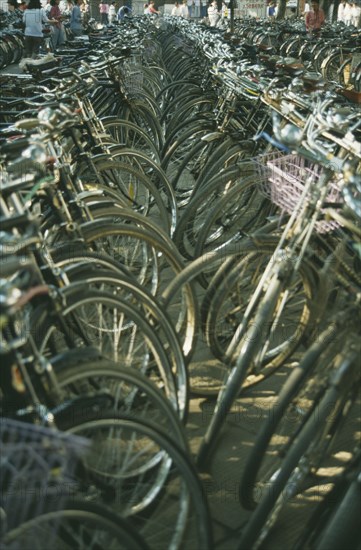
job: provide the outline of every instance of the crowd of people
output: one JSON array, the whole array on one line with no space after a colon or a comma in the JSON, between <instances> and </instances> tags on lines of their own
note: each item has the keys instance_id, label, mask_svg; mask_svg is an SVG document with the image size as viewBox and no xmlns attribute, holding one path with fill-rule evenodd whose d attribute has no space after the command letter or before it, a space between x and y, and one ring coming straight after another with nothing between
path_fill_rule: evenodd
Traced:
<instances>
[{"instance_id":1,"label":"crowd of people","mask_svg":"<svg viewBox=\"0 0 361 550\"><path fill-rule=\"evenodd\" d=\"M89 0L8 0L8 9L12 11L16 10L22 14L24 27L25 41L25 56L30 57L38 56L43 37L44 24L49 26L51 34L52 45L54 49L61 47L65 43L66 37L64 26L64 21L68 21L74 37L83 34L85 25L89 16ZM228 3L224 0L176 0L170 15L186 18L206 18L209 25L214 28L221 19L228 18L230 12ZM120 0L121 4L115 0L100 0L98 5L100 21L104 25L112 24L119 22L132 15L132 10L125 0ZM325 13L319 4L319 0L311 0L310 4L307 0L304 5L302 15L305 21L306 30L311 34L319 32L326 20ZM361 3L342 0L338 5L337 20L348 26L352 25L357 28L361 25ZM156 16L161 14L153 0L149 0L144 6L144 14ZM275 19L277 15L277 4L275 0L270 0L266 9L267 18Z\"/></svg>"},{"instance_id":2,"label":"crowd of people","mask_svg":"<svg viewBox=\"0 0 361 550\"><path fill-rule=\"evenodd\" d=\"M344 0L340 2L338 7L337 20L344 23L345 25L350 26L352 25L358 28L360 24L361 16L361 4Z\"/></svg>"},{"instance_id":3,"label":"crowd of people","mask_svg":"<svg viewBox=\"0 0 361 550\"><path fill-rule=\"evenodd\" d=\"M319 0L312 0L310 3L306 1L303 8L302 13L298 14L304 17L306 29L310 34L318 32L322 27L326 21L326 17L323 9L320 7ZM357 2L352 2L348 0L341 0L337 9L337 21L349 26L353 25L355 28L359 28L361 23L361 0ZM276 19L278 6L274 0L270 0L267 5L266 12L267 17L271 19Z\"/></svg>"}]
</instances>

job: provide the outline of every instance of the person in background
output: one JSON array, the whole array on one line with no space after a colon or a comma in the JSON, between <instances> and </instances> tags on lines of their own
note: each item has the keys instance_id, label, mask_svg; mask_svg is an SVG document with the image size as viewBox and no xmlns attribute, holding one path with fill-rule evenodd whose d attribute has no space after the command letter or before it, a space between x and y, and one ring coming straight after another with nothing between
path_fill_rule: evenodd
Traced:
<instances>
[{"instance_id":1,"label":"person in background","mask_svg":"<svg viewBox=\"0 0 361 550\"><path fill-rule=\"evenodd\" d=\"M25 37L24 41L25 51L25 57L36 58L39 53L41 45L43 41L43 24L46 23L50 24L58 22L55 20L49 19L46 15L45 10L41 7L40 0L30 0L28 7L23 14L23 21L25 28L24 33Z\"/></svg>"},{"instance_id":2,"label":"person in background","mask_svg":"<svg viewBox=\"0 0 361 550\"><path fill-rule=\"evenodd\" d=\"M150 0L149 5L149 11L150 15L160 15L160 11L157 10L154 3L154 0Z\"/></svg>"},{"instance_id":3,"label":"person in background","mask_svg":"<svg viewBox=\"0 0 361 550\"><path fill-rule=\"evenodd\" d=\"M352 10L351 3L347 1L345 4L343 14L343 21L347 27L351 25L352 17Z\"/></svg>"},{"instance_id":4,"label":"person in background","mask_svg":"<svg viewBox=\"0 0 361 550\"><path fill-rule=\"evenodd\" d=\"M117 20L118 22L122 21L126 18L130 16L131 16L132 12L131 8L129 6L125 6L125 5L120 7L117 13Z\"/></svg>"},{"instance_id":5,"label":"person in background","mask_svg":"<svg viewBox=\"0 0 361 550\"><path fill-rule=\"evenodd\" d=\"M353 2L351 6L351 23L355 28L359 28L360 26L361 12L361 6L355 2Z\"/></svg>"},{"instance_id":6,"label":"person in background","mask_svg":"<svg viewBox=\"0 0 361 550\"><path fill-rule=\"evenodd\" d=\"M108 17L109 24L113 24L115 20L116 16L115 0L112 0L109 6Z\"/></svg>"},{"instance_id":7,"label":"person in background","mask_svg":"<svg viewBox=\"0 0 361 550\"><path fill-rule=\"evenodd\" d=\"M60 0L59 7L60 10L63 16L71 17L70 16L73 8L73 4L71 0Z\"/></svg>"},{"instance_id":8,"label":"person in background","mask_svg":"<svg viewBox=\"0 0 361 550\"><path fill-rule=\"evenodd\" d=\"M181 15L183 18L188 19L189 17L189 13L187 4L187 0L183 0L182 4L181 5Z\"/></svg>"},{"instance_id":9,"label":"person in background","mask_svg":"<svg viewBox=\"0 0 361 550\"><path fill-rule=\"evenodd\" d=\"M83 26L87 27L90 17L90 9L89 4L87 0L83 0L82 4L80 6L81 13Z\"/></svg>"},{"instance_id":10,"label":"person in background","mask_svg":"<svg viewBox=\"0 0 361 550\"><path fill-rule=\"evenodd\" d=\"M303 13L304 17L310 10L310 4L307 2L305 2Z\"/></svg>"},{"instance_id":11,"label":"person in background","mask_svg":"<svg viewBox=\"0 0 361 550\"><path fill-rule=\"evenodd\" d=\"M216 0L213 0L208 7L208 11L207 9L208 14L209 24L211 27L215 27L217 24L219 18L219 14Z\"/></svg>"},{"instance_id":12,"label":"person in background","mask_svg":"<svg viewBox=\"0 0 361 550\"><path fill-rule=\"evenodd\" d=\"M347 3L346 0L342 0L339 4L337 14L337 21L340 22L344 22L344 12L346 4Z\"/></svg>"},{"instance_id":13,"label":"person in background","mask_svg":"<svg viewBox=\"0 0 361 550\"><path fill-rule=\"evenodd\" d=\"M179 18L182 14L182 12L181 7L177 1L176 1L173 8L172 7L171 15L174 16L179 16Z\"/></svg>"},{"instance_id":14,"label":"person in background","mask_svg":"<svg viewBox=\"0 0 361 550\"><path fill-rule=\"evenodd\" d=\"M221 13L221 18L223 19L227 19L229 15L229 10L227 5L224 0L222 0Z\"/></svg>"},{"instance_id":15,"label":"person in background","mask_svg":"<svg viewBox=\"0 0 361 550\"><path fill-rule=\"evenodd\" d=\"M313 34L318 33L323 25L325 21L325 15L323 10L319 6L318 0L311 0L311 10L305 14L305 23L307 32Z\"/></svg>"},{"instance_id":16,"label":"person in background","mask_svg":"<svg viewBox=\"0 0 361 550\"><path fill-rule=\"evenodd\" d=\"M45 6L43 6L43 8L47 16L49 17L50 12L52 5L51 7L50 0L46 0Z\"/></svg>"},{"instance_id":17,"label":"person in background","mask_svg":"<svg viewBox=\"0 0 361 550\"><path fill-rule=\"evenodd\" d=\"M82 20L81 7L83 0L74 0L74 4L70 17L70 28L74 35L76 36L80 36L83 32Z\"/></svg>"},{"instance_id":18,"label":"person in background","mask_svg":"<svg viewBox=\"0 0 361 550\"><path fill-rule=\"evenodd\" d=\"M24 0L22 0L18 6L18 9L23 12L27 9L27 2Z\"/></svg>"},{"instance_id":19,"label":"person in background","mask_svg":"<svg viewBox=\"0 0 361 550\"><path fill-rule=\"evenodd\" d=\"M99 11L101 19L101 23L104 25L107 25L108 23L108 15L109 7L108 3L104 0L101 0L100 4L99 2Z\"/></svg>"},{"instance_id":20,"label":"person in background","mask_svg":"<svg viewBox=\"0 0 361 550\"><path fill-rule=\"evenodd\" d=\"M147 3L145 3L143 7L143 14L146 15L150 15L149 10L149 4Z\"/></svg>"},{"instance_id":21,"label":"person in background","mask_svg":"<svg viewBox=\"0 0 361 550\"><path fill-rule=\"evenodd\" d=\"M193 0L187 0L188 16L188 18L192 18L193 14Z\"/></svg>"},{"instance_id":22,"label":"person in background","mask_svg":"<svg viewBox=\"0 0 361 550\"><path fill-rule=\"evenodd\" d=\"M194 0L193 3L193 14L194 18L195 18L199 19L200 17L201 9L201 5L200 0Z\"/></svg>"},{"instance_id":23,"label":"person in background","mask_svg":"<svg viewBox=\"0 0 361 550\"><path fill-rule=\"evenodd\" d=\"M49 18L57 21L52 26L52 34L51 38L53 49L56 49L61 46L65 43L65 33L62 21L63 17L60 11L59 6L59 0L50 0L50 5Z\"/></svg>"},{"instance_id":24,"label":"person in background","mask_svg":"<svg viewBox=\"0 0 361 550\"><path fill-rule=\"evenodd\" d=\"M17 8L17 0L8 0L7 4L9 13L10 12L14 12Z\"/></svg>"},{"instance_id":25,"label":"person in background","mask_svg":"<svg viewBox=\"0 0 361 550\"><path fill-rule=\"evenodd\" d=\"M267 17L273 20L275 18L276 10L276 3L271 1L268 6L267 9Z\"/></svg>"}]
</instances>

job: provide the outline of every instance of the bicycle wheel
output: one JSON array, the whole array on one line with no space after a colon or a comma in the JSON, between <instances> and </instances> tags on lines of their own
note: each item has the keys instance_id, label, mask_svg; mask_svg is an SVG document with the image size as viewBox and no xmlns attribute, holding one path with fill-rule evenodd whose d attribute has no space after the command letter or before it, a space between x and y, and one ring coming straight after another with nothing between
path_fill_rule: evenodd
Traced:
<instances>
[{"instance_id":1,"label":"bicycle wheel","mask_svg":"<svg viewBox=\"0 0 361 550\"><path fill-rule=\"evenodd\" d=\"M156 295L160 296L171 280L184 269L183 261L173 244L166 236L161 240L153 234L138 227L119 223L111 225L104 219L81 226L85 242L90 245L98 248L126 266L137 280L146 287L149 282L148 273L155 276L154 266L158 267L157 273L162 272L162 277L157 285ZM172 299L168 302L166 310L174 325L181 342L184 355L188 359L194 350L197 327L197 301L194 288L192 283L187 282L172 295Z\"/></svg>"},{"instance_id":2,"label":"bicycle wheel","mask_svg":"<svg viewBox=\"0 0 361 550\"><path fill-rule=\"evenodd\" d=\"M123 102L118 108L118 112L113 114L126 121L132 122L138 126L150 137L158 151L162 150L164 140L163 131L157 115L147 104L140 100L134 98L129 102Z\"/></svg>"},{"instance_id":3,"label":"bicycle wheel","mask_svg":"<svg viewBox=\"0 0 361 550\"><path fill-rule=\"evenodd\" d=\"M274 248L278 241L270 237L267 241L257 240L245 240L238 245L242 254L235 255L230 264L225 264L214 277L209 286L202 302L201 314L206 340L216 358L233 365L237 358L237 353L232 357L232 347L237 328L243 321L243 315L265 269L273 255ZM253 381L253 384L263 379L284 363L300 342L311 320L312 301L315 291L315 285L311 265L304 261L291 283L284 288L278 297L277 306L267 325L258 331L256 338L264 343L261 351L251 359L246 387ZM253 320L249 325L251 331Z\"/></svg>"},{"instance_id":4,"label":"bicycle wheel","mask_svg":"<svg viewBox=\"0 0 361 550\"><path fill-rule=\"evenodd\" d=\"M122 148L116 146L112 146L108 149L113 159L133 166L137 170L142 171L146 177L150 180L160 195L169 214L171 227L170 232L172 235L177 219L177 205L175 193L165 173L161 168L159 163L143 153L135 150ZM99 157L93 157L93 161L96 163L101 161ZM157 219L159 224L161 220Z\"/></svg>"},{"instance_id":5,"label":"bicycle wheel","mask_svg":"<svg viewBox=\"0 0 361 550\"><path fill-rule=\"evenodd\" d=\"M69 349L93 346L105 357L124 366L137 369L145 374L160 387L167 387L166 393L177 399L177 389L171 366L162 345L153 329L140 313L116 296L95 290L84 291L84 285L80 283L63 288L61 292L61 302L64 306L61 313L49 315L47 304L34 310L31 322L32 334L40 353L48 357L54 356ZM186 389L183 385L178 391L183 392L182 402L186 403Z\"/></svg>"},{"instance_id":6,"label":"bicycle wheel","mask_svg":"<svg viewBox=\"0 0 361 550\"><path fill-rule=\"evenodd\" d=\"M71 350L51 359L56 382L49 392L49 403L52 407L73 401L76 406L68 411L60 409L55 415L57 426L61 429L71 421L74 410L78 411L86 422L88 413L93 418L95 409L102 403L103 411L124 413L137 419L145 418L158 425L171 435L180 447L187 450L188 446L184 431L178 418L179 410L177 400L172 392L168 393L169 387L158 388L150 379L134 368L125 367L97 355L96 350L86 349L82 350ZM80 411L77 407L77 399L89 405ZM94 401L94 411L90 406Z\"/></svg>"},{"instance_id":7,"label":"bicycle wheel","mask_svg":"<svg viewBox=\"0 0 361 550\"><path fill-rule=\"evenodd\" d=\"M102 506L86 502L73 500L60 511L45 513L21 525L4 536L3 543L6 548L13 549L36 550L47 550L50 543L53 550L61 550L72 549L85 550L91 548L107 548L117 550L143 550L148 548L147 543L130 522L115 514Z\"/></svg>"},{"instance_id":8,"label":"bicycle wheel","mask_svg":"<svg viewBox=\"0 0 361 550\"><path fill-rule=\"evenodd\" d=\"M204 227L208 228L207 221L212 215L215 208L221 203L223 208L224 202L229 194L235 193L237 198L236 204L239 204L240 216L244 204L246 211L255 188L255 182L254 177L247 178L247 168L245 165L242 176L242 170L238 167L232 167L211 179L208 183L207 188L204 192L200 192L190 199L189 203L183 212L178 223L173 239L182 254L188 259L192 259L200 255L199 251L203 247L202 243L206 240L207 228L204 232ZM220 237L223 233L221 219L215 231ZM249 208L249 214L252 215L252 208ZM202 237L202 232L206 235ZM237 227L234 231L238 232Z\"/></svg>"},{"instance_id":9,"label":"bicycle wheel","mask_svg":"<svg viewBox=\"0 0 361 550\"><path fill-rule=\"evenodd\" d=\"M113 507L124 517L131 517L133 524L151 548L164 549L195 548L210 549L212 545L212 537L207 502L197 474L188 456L163 433L150 423L143 420L139 421L114 414L110 416L104 414L91 421L74 425L69 431L74 434L81 434L98 443L95 452L86 458L85 467L100 477L116 480L117 492ZM164 459L151 469L141 473L143 465L159 455ZM144 499L145 494L149 495L149 507L137 510L137 502ZM150 487L154 488L154 495L149 494ZM170 474L164 477L164 471Z\"/></svg>"},{"instance_id":10,"label":"bicycle wheel","mask_svg":"<svg viewBox=\"0 0 361 550\"><path fill-rule=\"evenodd\" d=\"M145 131L135 124L129 121L124 121L114 117L105 117L100 119L105 129L112 137L117 144L129 149L135 149L141 151L157 162L159 162L159 152L153 142Z\"/></svg>"},{"instance_id":11,"label":"bicycle wheel","mask_svg":"<svg viewBox=\"0 0 361 550\"><path fill-rule=\"evenodd\" d=\"M65 271L66 275L71 283L82 281L88 288L92 288L114 294L124 300L130 305L139 311L140 314L144 316L157 334L172 365L178 387L186 387L186 392L178 392L179 407L183 421L185 421L183 411L187 411L187 404L182 401L188 394L188 389L189 385L188 374L180 343L172 323L166 312L150 293L148 293L132 279L123 275L120 277L111 272L97 270L91 273L87 264L70 265Z\"/></svg>"},{"instance_id":12,"label":"bicycle wheel","mask_svg":"<svg viewBox=\"0 0 361 550\"><path fill-rule=\"evenodd\" d=\"M333 501L333 511L317 542L317 550L338 550L341 548L347 548L350 550L359 550L361 546L361 537L359 527L359 520L361 512L361 487L360 464L349 484L342 497L338 496L338 502L336 506ZM336 497L332 493L331 498Z\"/></svg>"},{"instance_id":13,"label":"bicycle wheel","mask_svg":"<svg viewBox=\"0 0 361 550\"><path fill-rule=\"evenodd\" d=\"M194 253L196 258L205 253L215 249L219 249L232 242L239 242L250 230L255 231L258 227L264 225L264 220L272 209L272 206L269 201L261 196L256 184L246 187L246 181L238 181L229 192L218 201L207 217L198 234Z\"/></svg>"},{"instance_id":14,"label":"bicycle wheel","mask_svg":"<svg viewBox=\"0 0 361 550\"><path fill-rule=\"evenodd\" d=\"M269 480L267 488L263 493L263 498L253 514L242 535L239 548L259 548L270 532L283 508L290 499L305 489L310 475L316 473L325 459L330 456L330 448L337 438L357 395L360 376L358 366L357 367L360 349L358 345L353 349L347 349L341 360L336 362L336 368L329 380L328 385L319 396L309 414L305 423L284 457L281 467L273 477Z\"/></svg>"},{"instance_id":15,"label":"bicycle wheel","mask_svg":"<svg viewBox=\"0 0 361 550\"><path fill-rule=\"evenodd\" d=\"M293 369L289 376L272 408L272 412L264 423L247 460L240 484L240 500L245 509L254 509L262 497L269 481L279 470L285 455L305 423L320 394L320 390L329 376L333 358L340 344L338 329L335 325L330 325L317 339L302 358L298 366Z\"/></svg>"},{"instance_id":16,"label":"bicycle wheel","mask_svg":"<svg viewBox=\"0 0 361 550\"><path fill-rule=\"evenodd\" d=\"M94 169L89 170L87 165L78 165L77 170L79 177L85 181L87 185L94 183L101 182L110 188L114 187L121 195L124 201L127 206L146 216L151 216L155 218L157 222L163 224L166 232L170 232L169 214L161 194L148 177L140 170L136 169L128 163L124 163L110 157L106 158L102 155L100 159L94 158L92 162Z\"/></svg>"},{"instance_id":17,"label":"bicycle wheel","mask_svg":"<svg viewBox=\"0 0 361 550\"><path fill-rule=\"evenodd\" d=\"M338 51L332 52L329 56L324 59L321 66L321 70L323 77L327 80L334 82L339 82L339 74L340 69L344 62L345 58L345 54Z\"/></svg>"}]
</instances>

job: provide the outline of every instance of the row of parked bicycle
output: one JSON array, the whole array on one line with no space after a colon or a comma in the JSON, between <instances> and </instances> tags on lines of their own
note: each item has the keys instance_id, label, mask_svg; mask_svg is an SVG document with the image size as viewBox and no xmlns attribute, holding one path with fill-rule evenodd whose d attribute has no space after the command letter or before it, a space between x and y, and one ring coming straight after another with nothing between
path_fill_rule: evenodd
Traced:
<instances>
[{"instance_id":1,"label":"row of parked bicycle","mask_svg":"<svg viewBox=\"0 0 361 550\"><path fill-rule=\"evenodd\" d=\"M201 471L211 460L227 415L242 392L270 376L298 352L298 362L280 393L272 417L265 423L241 475L240 503L254 511L240 537L239 548L256 548L266 539L283 506L295 495L306 491L314 474L329 461L345 420L351 429L347 444L350 461L338 465L342 475L331 477L338 496L322 500L322 525L312 517L301 547L322 547L337 523L337 537L344 537L343 518L333 523L334 505L357 491L360 456L354 450L359 442L350 420L359 397L360 315L360 166L361 150L359 109L338 93L339 89L291 60L279 57L271 64L255 43L224 40L222 33L191 22L165 17L160 26L142 18L134 18L97 51L82 51L64 67L56 66L31 76L2 76L1 131L1 250L3 261L1 292L3 373L1 378L2 438L6 458L2 480L2 534L5 547L41 548L45 539L55 547L174 548L212 548L212 532L207 502L185 435L190 392L218 395L217 403L195 462ZM200 335L230 375L223 383L205 387L189 368ZM49 446L65 460L42 460ZM68 470L67 452L79 454L72 471ZM358 509L354 504L348 520L358 521ZM38 458L28 452L37 442ZM52 425L51 434L39 424Z\"/></svg>"}]
</instances>

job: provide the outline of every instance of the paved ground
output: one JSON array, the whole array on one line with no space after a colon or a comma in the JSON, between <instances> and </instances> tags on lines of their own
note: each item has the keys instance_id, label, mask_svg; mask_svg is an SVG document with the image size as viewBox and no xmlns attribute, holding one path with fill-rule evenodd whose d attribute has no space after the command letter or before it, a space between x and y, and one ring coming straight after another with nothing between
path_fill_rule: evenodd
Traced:
<instances>
[{"instance_id":1,"label":"paved ground","mask_svg":"<svg viewBox=\"0 0 361 550\"><path fill-rule=\"evenodd\" d=\"M235 550L238 546L239 537L243 527L252 513L243 509L239 502L238 495L239 483L249 451L253 445L264 419L271 413L277 394L297 360L296 354L288 364L271 377L243 394L237 401L228 416L208 474L200 474L208 497L212 516L216 550ZM263 545L261 550L290 550L304 527L306 519L319 501L321 496L330 487L320 481L302 495L293 498L282 513L272 533ZM196 453L214 408L214 399L192 397L188 429L192 451ZM360 402L359 400L335 450L334 458L321 473L325 476L331 472L330 468L338 468L350 456L349 452L355 444L355 438L360 438ZM207 351L200 347L195 357L195 361L198 372L204 371L205 375L214 369L214 359L207 359Z\"/></svg>"}]
</instances>

